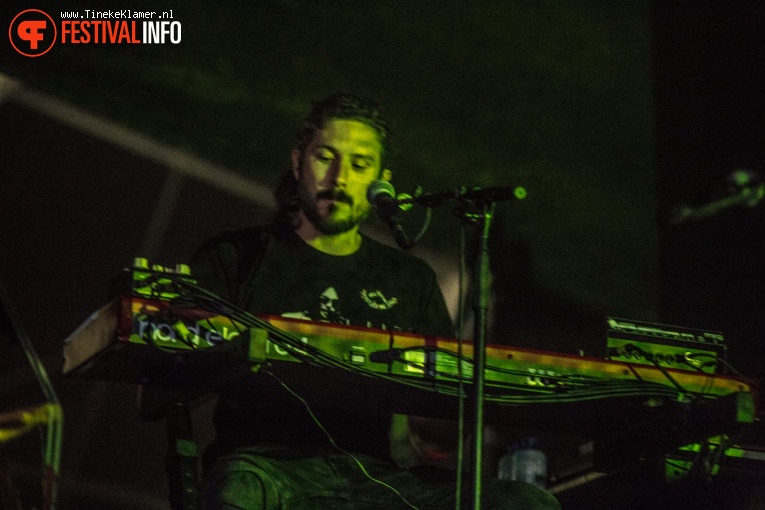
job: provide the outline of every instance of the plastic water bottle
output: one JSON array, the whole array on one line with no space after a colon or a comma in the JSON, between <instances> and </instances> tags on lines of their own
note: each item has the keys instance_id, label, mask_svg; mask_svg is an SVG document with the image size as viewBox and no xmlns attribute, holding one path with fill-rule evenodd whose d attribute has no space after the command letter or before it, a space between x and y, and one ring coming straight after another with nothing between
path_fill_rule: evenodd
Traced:
<instances>
[{"instance_id":1,"label":"plastic water bottle","mask_svg":"<svg viewBox=\"0 0 765 510\"><path fill-rule=\"evenodd\" d=\"M498 466L498 470L497 477L502 480L512 480L512 467L513 461L512 457L516 449L516 445L509 445L507 448L507 452L499 459Z\"/></svg>"},{"instance_id":2,"label":"plastic water bottle","mask_svg":"<svg viewBox=\"0 0 765 510\"><path fill-rule=\"evenodd\" d=\"M542 450L538 449L536 438L528 437L519 442L508 447L508 452L500 459L498 467L498 478L505 480L511 480L520 481L532 484L543 489L547 488L547 460L546 455Z\"/></svg>"}]
</instances>

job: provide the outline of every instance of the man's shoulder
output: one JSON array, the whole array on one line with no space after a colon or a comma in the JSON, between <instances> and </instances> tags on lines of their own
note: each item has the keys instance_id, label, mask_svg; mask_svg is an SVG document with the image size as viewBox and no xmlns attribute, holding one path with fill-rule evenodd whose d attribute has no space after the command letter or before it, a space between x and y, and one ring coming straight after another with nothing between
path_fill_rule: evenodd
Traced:
<instances>
[{"instance_id":1,"label":"man's shoulder","mask_svg":"<svg viewBox=\"0 0 765 510\"><path fill-rule=\"evenodd\" d=\"M263 245L267 242L269 238L279 235L278 229L270 224L264 224L223 231L201 243L197 251L212 251L225 250L246 251Z\"/></svg>"},{"instance_id":2,"label":"man's shoulder","mask_svg":"<svg viewBox=\"0 0 765 510\"><path fill-rule=\"evenodd\" d=\"M434 274L432 267L423 259L413 254L398 249L378 241L364 234L365 243L377 262L381 264L387 264L399 269L406 268L428 274Z\"/></svg>"},{"instance_id":3,"label":"man's shoulder","mask_svg":"<svg viewBox=\"0 0 765 510\"><path fill-rule=\"evenodd\" d=\"M194 252L191 261L192 267L218 266L228 271L235 271L239 274L244 274L248 269L257 265L264 256L269 245L269 239L281 235L277 229L269 224L265 224L224 231L201 243Z\"/></svg>"}]
</instances>

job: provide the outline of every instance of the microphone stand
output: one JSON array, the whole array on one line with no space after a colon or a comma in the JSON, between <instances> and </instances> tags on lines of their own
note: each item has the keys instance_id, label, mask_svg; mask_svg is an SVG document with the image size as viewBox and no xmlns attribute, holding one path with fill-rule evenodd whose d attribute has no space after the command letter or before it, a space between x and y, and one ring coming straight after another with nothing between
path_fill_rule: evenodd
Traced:
<instances>
[{"instance_id":1,"label":"microphone stand","mask_svg":"<svg viewBox=\"0 0 765 510\"><path fill-rule=\"evenodd\" d=\"M473 413L474 435L472 447L473 471L473 493L472 510L480 510L482 489L482 456L483 450L485 379L487 321L490 296L490 261L488 244L491 224L497 201L516 199L521 200L526 197L526 190L522 187L499 187L486 189L474 188L459 188L449 192L434 194L424 194L399 200L399 204L417 203L426 207L434 207L448 200L456 200L461 203L477 206L481 212L456 211L462 218L464 223L472 224L481 230L481 235L476 263L475 277L476 287L474 304L473 377ZM461 477L461 473L456 474Z\"/></svg>"},{"instance_id":2,"label":"microphone stand","mask_svg":"<svg viewBox=\"0 0 765 510\"><path fill-rule=\"evenodd\" d=\"M490 297L490 263L488 243L491 223L496 203L492 201L481 204L482 209L481 213L464 216L468 219L472 219L476 227L481 228L481 235L476 263L475 278L476 285L474 305L474 329L473 352L474 367L473 374L473 404L474 440L472 445L473 465L473 496L472 509L480 510L482 489L482 463L484 423L485 370L486 358L486 343L488 323L487 319Z\"/></svg>"}]
</instances>

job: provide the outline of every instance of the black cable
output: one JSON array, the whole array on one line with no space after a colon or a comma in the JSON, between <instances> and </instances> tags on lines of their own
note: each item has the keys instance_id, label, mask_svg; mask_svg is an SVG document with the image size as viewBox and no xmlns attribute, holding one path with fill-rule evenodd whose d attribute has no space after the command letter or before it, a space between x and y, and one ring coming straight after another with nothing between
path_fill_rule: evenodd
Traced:
<instances>
[{"instance_id":1,"label":"black cable","mask_svg":"<svg viewBox=\"0 0 765 510\"><path fill-rule=\"evenodd\" d=\"M407 386L451 396L458 397L464 393L454 387L464 379L453 374L431 371L433 379L424 380L386 374L354 365L303 342L298 338L188 282L181 281L176 283L179 290L183 290L181 297L172 301L174 305L190 303L214 313L227 317L240 332L250 328L259 328L268 331L270 341L284 349L297 360L314 365L336 368L368 377L390 381ZM526 385L489 383L490 391L487 395L487 401L501 405L519 405L533 403L549 403L572 402L622 397L658 397L677 398L678 390L682 394L689 394L665 369L659 368L677 390L658 383L627 381L616 381L585 376L549 375L540 376L550 387L530 387ZM438 348L414 347L399 350L400 353L416 350L441 353L455 358L459 366L468 360L447 349ZM486 370L528 378L528 372L488 366ZM398 359L396 360L424 371L430 368L427 364ZM219 347L223 344L206 349L193 350L188 352L206 352ZM441 381L438 377L447 378L449 382Z\"/></svg>"},{"instance_id":2,"label":"black cable","mask_svg":"<svg viewBox=\"0 0 765 510\"><path fill-rule=\"evenodd\" d=\"M741 380L750 386L754 388L759 389L759 383L749 378L744 375L731 364L727 360L723 359L711 354L701 353L688 353L687 356L692 358L705 357L713 358L716 363L720 363L722 364Z\"/></svg>"},{"instance_id":3,"label":"black cable","mask_svg":"<svg viewBox=\"0 0 765 510\"><path fill-rule=\"evenodd\" d=\"M550 374L540 375L532 374L523 369L509 369L486 364L486 370L500 374L515 376L523 378L534 377L544 380L544 384L548 386L554 386L549 383L553 382L558 386L554 389L564 389L563 387L594 385L627 385L634 386L634 381L623 381L608 379L601 379L594 376L562 374ZM472 360L464 357L461 358L452 351L444 348L424 346L415 346L406 348L395 349L391 356L392 360L418 369L430 375L440 376L446 378L457 379L458 377L451 373L434 370L429 364L422 364L409 360L402 359L401 355L407 352L420 351L427 353L432 352L441 353L455 358L457 363L464 362L472 364Z\"/></svg>"},{"instance_id":4,"label":"black cable","mask_svg":"<svg viewBox=\"0 0 765 510\"><path fill-rule=\"evenodd\" d=\"M419 510L419 508L410 502L401 492L391 485L379 479L372 476L361 461L352 453L339 446L326 427L321 422L315 414L307 400L300 395L291 388L275 374L267 370L264 372L275 379L283 388L303 405L312 420L327 438L331 446L341 453L349 457L357 465L364 476L373 482L378 484L390 490L408 506L415 510Z\"/></svg>"},{"instance_id":5,"label":"black cable","mask_svg":"<svg viewBox=\"0 0 765 510\"><path fill-rule=\"evenodd\" d=\"M426 208L426 216L422 226L420 230L413 240L412 245L417 244L422 238L427 231L430 225L432 218L432 212L431 208Z\"/></svg>"}]
</instances>

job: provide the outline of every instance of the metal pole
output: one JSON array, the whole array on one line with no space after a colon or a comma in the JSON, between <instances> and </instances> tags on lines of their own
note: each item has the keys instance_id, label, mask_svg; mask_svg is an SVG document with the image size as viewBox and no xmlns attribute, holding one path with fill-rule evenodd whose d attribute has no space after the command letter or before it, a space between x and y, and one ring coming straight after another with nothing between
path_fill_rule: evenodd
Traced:
<instances>
[{"instance_id":1,"label":"metal pole","mask_svg":"<svg viewBox=\"0 0 765 510\"><path fill-rule=\"evenodd\" d=\"M491 221L496 203L483 204L483 213L481 219L482 232L476 270L476 283L477 287L475 303L474 344L473 356L474 360L473 387L474 406L473 483L473 510L480 510L481 505L482 481L482 467L484 408L484 393L486 349L486 339L487 319L490 297L490 275L488 242Z\"/></svg>"}]
</instances>

